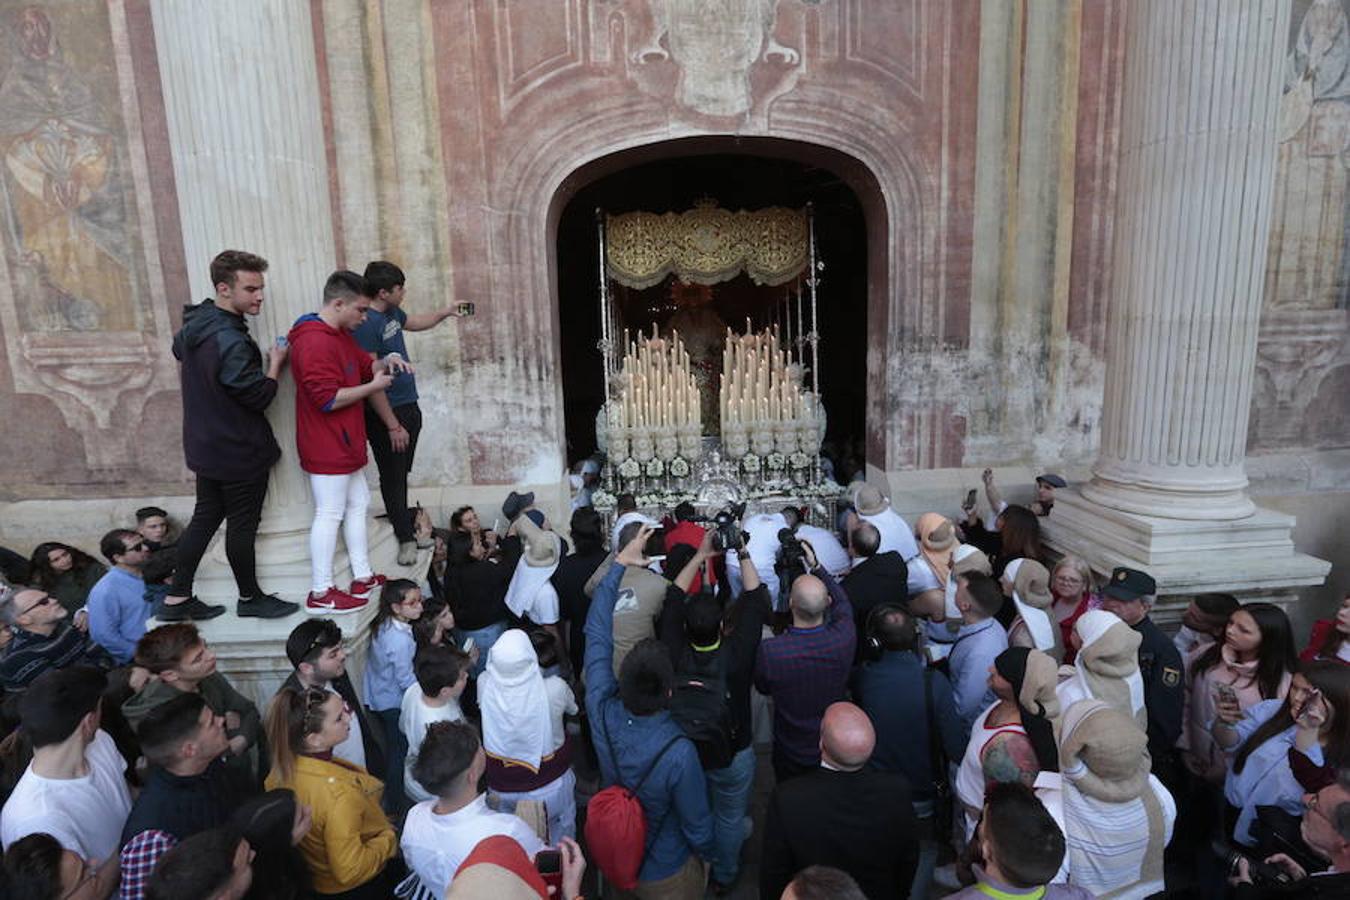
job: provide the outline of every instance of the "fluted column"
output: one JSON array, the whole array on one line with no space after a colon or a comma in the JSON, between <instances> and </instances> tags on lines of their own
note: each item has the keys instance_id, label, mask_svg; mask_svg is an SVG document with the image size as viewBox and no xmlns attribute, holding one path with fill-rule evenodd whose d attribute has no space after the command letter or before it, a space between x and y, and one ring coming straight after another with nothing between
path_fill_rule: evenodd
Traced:
<instances>
[{"instance_id":1,"label":"fluted column","mask_svg":"<svg viewBox=\"0 0 1350 900\"><path fill-rule=\"evenodd\" d=\"M251 330L265 352L303 313L319 308L324 281L335 265L335 245L313 27L310 3L269 0L151 0L155 37L193 302L214 295L207 268L211 258L225 248L245 249L268 259L265 300ZM295 387L287 369L268 414L283 456L273 468L257 544L259 584L289 600L302 601L310 586L307 537L313 511L308 482L298 463L295 440ZM205 600L232 604L237 591L218 542L200 569L195 590ZM273 626L226 617L208 624L213 642L267 636ZM372 523L369 539L373 566L394 575L390 528ZM345 576L345 553L334 561L339 582ZM282 638L295 621L280 620Z\"/></svg>"},{"instance_id":2,"label":"fluted column","mask_svg":"<svg viewBox=\"0 0 1350 900\"><path fill-rule=\"evenodd\" d=\"M1100 455L1083 496L1100 505L1134 513L1178 519L1231 520L1252 515L1244 463L1275 167L1278 105L1290 10L1288 0L1130 0L1128 16L1112 302Z\"/></svg>"}]
</instances>

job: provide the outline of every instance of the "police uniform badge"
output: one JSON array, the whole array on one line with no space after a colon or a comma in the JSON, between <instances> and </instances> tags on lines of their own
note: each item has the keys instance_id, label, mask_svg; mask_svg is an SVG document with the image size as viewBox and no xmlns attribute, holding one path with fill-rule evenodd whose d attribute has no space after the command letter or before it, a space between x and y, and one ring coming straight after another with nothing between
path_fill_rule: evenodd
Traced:
<instances>
[{"instance_id":1,"label":"police uniform badge","mask_svg":"<svg viewBox=\"0 0 1350 900\"><path fill-rule=\"evenodd\" d=\"M1164 667L1162 673L1162 682L1166 687L1173 688L1179 685L1181 680L1181 673L1178 669L1169 667Z\"/></svg>"}]
</instances>

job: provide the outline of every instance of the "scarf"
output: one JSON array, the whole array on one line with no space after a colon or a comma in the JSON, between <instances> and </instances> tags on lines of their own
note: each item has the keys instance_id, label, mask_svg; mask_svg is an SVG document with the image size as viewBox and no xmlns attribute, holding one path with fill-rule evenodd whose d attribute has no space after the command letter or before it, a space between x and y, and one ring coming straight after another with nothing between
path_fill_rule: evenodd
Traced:
<instances>
[{"instance_id":1,"label":"scarf","mask_svg":"<svg viewBox=\"0 0 1350 900\"><path fill-rule=\"evenodd\" d=\"M507 763L517 763L537 773L541 759L553 753L550 705L535 651L527 634L521 629L509 629L489 649L487 665L478 682L485 752Z\"/></svg>"},{"instance_id":2,"label":"scarf","mask_svg":"<svg viewBox=\"0 0 1350 900\"><path fill-rule=\"evenodd\" d=\"M1075 629L1081 640L1081 647L1074 661L1075 671L1073 677L1078 694L1107 702L1122 713L1132 716L1141 727L1146 727L1147 717L1143 682L1138 663L1138 649L1143 637L1112 613L1100 609L1087 612L1076 621Z\"/></svg>"},{"instance_id":3,"label":"scarf","mask_svg":"<svg viewBox=\"0 0 1350 900\"><path fill-rule=\"evenodd\" d=\"M1025 647L1012 647L999 654L994 663L996 671L1013 686L1016 703L1021 716L1021 723L1036 754L1040 771L1055 772L1059 769L1058 749L1055 734L1055 722L1059 714L1059 704L1054 690L1057 667L1053 660L1045 654Z\"/></svg>"},{"instance_id":4,"label":"scarf","mask_svg":"<svg viewBox=\"0 0 1350 900\"><path fill-rule=\"evenodd\" d=\"M1045 610L1051 602L1048 587L1048 573L1039 562L1023 558L1018 558L1009 562L1005 568L1003 576L1014 585L1012 597L1016 608L1035 644L1035 648L1044 652L1052 652L1056 646L1054 626ZM1019 585L1027 592L1025 598L1019 590Z\"/></svg>"}]
</instances>

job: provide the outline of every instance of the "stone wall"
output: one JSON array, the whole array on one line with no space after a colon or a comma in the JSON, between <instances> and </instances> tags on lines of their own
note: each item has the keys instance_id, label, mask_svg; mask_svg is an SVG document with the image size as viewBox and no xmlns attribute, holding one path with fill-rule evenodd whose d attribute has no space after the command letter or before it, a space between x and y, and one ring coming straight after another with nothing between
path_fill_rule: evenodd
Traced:
<instances>
[{"instance_id":1,"label":"stone wall","mask_svg":"<svg viewBox=\"0 0 1350 900\"><path fill-rule=\"evenodd\" d=\"M499 485L558 485L564 462L555 291L557 217L586 180L643 158L683 153L693 140L720 152L750 149L822 161L859 193L869 226L868 464L905 482L903 472L994 465L1088 467L1097 452L1111 278L1126 0L1043 3L1030 0L468 0L309 0L309 18L328 188L334 264L357 268L377 256L398 261L409 274L409 309L472 298L479 314L409 338L427 422L413 487L438 507L497 495ZM1 2L0 171L1 412L5 413L0 498L129 498L187 493L178 441L176 375L167 345L182 305L207 291L204 259L186 260L156 53L159 26L152 0L72 0L41 5ZM1350 473L1334 452L1350 445L1350 350L1346 337L1347 40L1342 26L1348 0L1298 0L1291 21L1286 99L1250 441L1282 497L1347 488ZM242 91L237 109L199 111L203 129L218 131L221 154L258 105ZM1 537L18 545L35 542L23 504L0 513ZM272 15L265 0L236 0L255 15ZM219 46L246 66L253 46ZM73 155L59 166L45 150L58 145ZM1287 491L1292 469L1308 475L1303 486Z\"/></svg>"}]
</instances>

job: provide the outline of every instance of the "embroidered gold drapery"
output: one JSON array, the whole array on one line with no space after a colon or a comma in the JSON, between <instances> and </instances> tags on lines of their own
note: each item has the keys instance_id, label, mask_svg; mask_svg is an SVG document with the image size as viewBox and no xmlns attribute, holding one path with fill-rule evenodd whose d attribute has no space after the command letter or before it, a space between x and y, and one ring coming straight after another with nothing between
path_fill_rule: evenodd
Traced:
<instances>
[{"instance_id":1,"label":"embroidered gold drapery","mask_svg":"<svg viewBox=\"0 0 1350 900\"><path fill-rule=\"evenodd\" d=\"M640 211L606 217L607 276L632 289L643 289L656 285L672 274L687 283L712 284L730 280L743 271L757 284L776 285L792 280L807 268L809 255L809 233L806 211L778 207L734 212L717 207L712 201L702 201L686 212L657 214Z\"/></svg>"}]
</instances>

